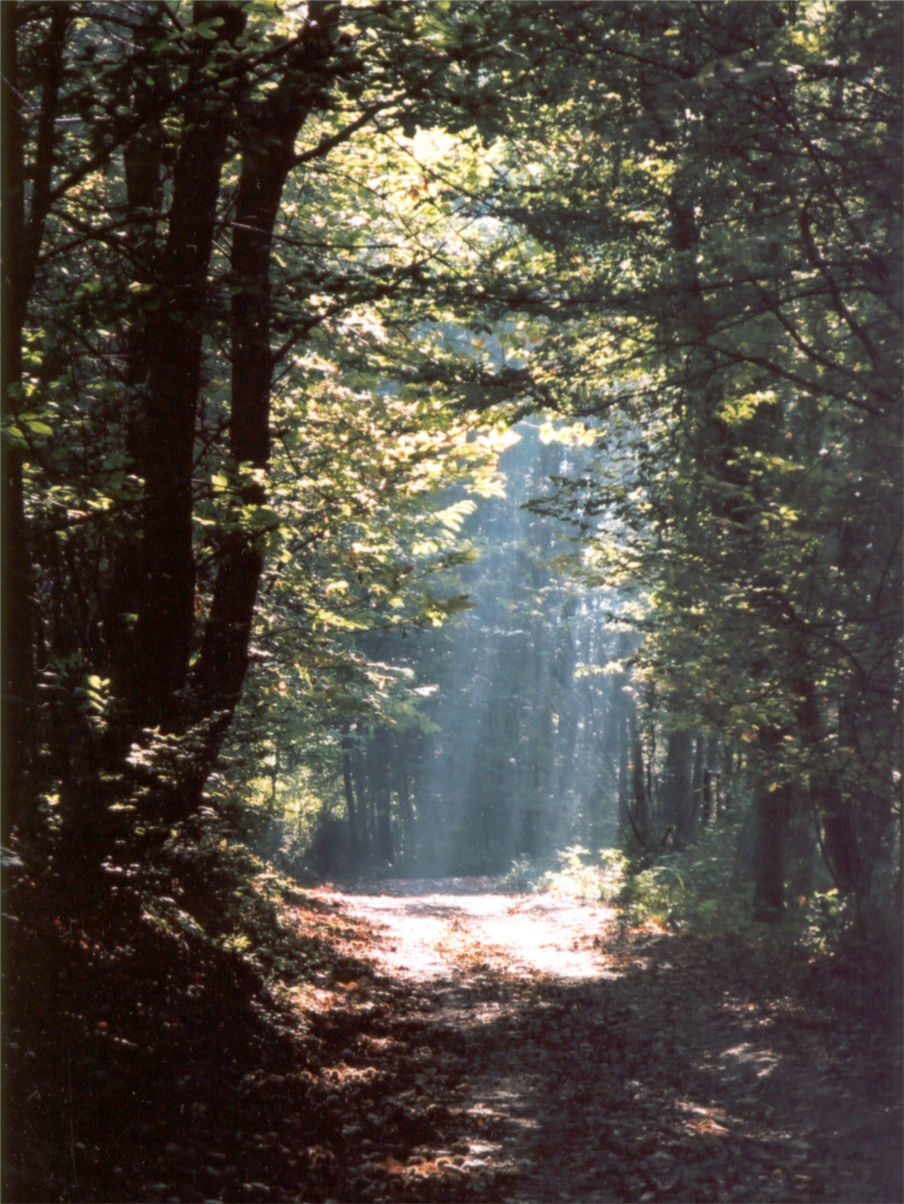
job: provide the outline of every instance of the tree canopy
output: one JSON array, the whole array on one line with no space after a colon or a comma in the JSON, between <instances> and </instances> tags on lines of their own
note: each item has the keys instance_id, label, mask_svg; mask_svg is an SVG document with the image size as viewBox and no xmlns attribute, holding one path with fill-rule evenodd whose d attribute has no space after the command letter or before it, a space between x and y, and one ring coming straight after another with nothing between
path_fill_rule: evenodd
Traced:
<instances>
[{"instance_id":1,"label":"tree canopy","mask_svg":"<svg viewBox=\"0 0 904 1204\"><path fill-rule=\"evenodd\" d=\"M716 780L751 799L757 912L768 919L785 905L785 851L802 824L821 848L837 887L867 909L900 885L900 7L889 3L415 3L21 2L4 5L4 259L5 839L51 841L64 876L142 856L215 800L241 796L241 749L255 750L246 789L295 800L276 825L297 824L299 790L324 821L346 824L339 861L397 858L445 814L490 862L535 854L550 840L623 841L641 858L684 846L717 817ZM511 470L509 491L534 509L498 532L509 425L541 411L556 414L581 453ZM459 748L448 699L476 700L480 669L522 638L525 650L497 668L478 791L448 785ZM508 615L490 614L507 542L525 592ZM452 667L455 632L470 632L470 663ZM565 520L559 542L540 534L539 514Z\"/></svg>"}]
</instances>

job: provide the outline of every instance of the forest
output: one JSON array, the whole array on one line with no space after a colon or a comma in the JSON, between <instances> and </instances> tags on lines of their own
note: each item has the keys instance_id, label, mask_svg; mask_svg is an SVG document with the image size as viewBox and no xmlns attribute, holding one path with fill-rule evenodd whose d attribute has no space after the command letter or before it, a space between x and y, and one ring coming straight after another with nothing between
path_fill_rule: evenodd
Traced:
<instances>
[{"instance_id":1,"label":"forest","mask_svg":"<svg viewBox=\"0 0 904 1204\"><path fill-rule=\"evenodd\" d=\"M887 0L5 0L2 21L2 733L4 1197L7 1201L800 1201L889 1204L902 1198L902 1126L902 266L904 8Z\"/></svg>"}]
</instances>

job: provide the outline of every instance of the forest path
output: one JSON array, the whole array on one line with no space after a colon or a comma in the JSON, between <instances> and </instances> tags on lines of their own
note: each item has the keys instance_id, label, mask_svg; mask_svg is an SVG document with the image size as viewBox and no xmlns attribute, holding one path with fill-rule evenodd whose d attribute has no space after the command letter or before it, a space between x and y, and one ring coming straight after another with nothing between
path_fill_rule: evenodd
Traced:
<instances>
[{"instance_id":1,"label":"forest path","mask_svg":"<svg viewBox=\"0 0 904 1204\"><path fill-rule=\"evenodd\" d=\"M418 983L443 978L464 984L476 973L547 975L566 980L599 978L605 965L599 951L599 935L618 915L613 909L560 895L524 895L501 889L497 879L481 877L426 880L392 880L380 883L380 894L374 894L372 885L357 888L343 900L346 910L373 925L381 936L373 951L374 960L384 971Z\"/></svg>"},{"instance_id":2,"label":"forest path","mask_svg":"<svg viewBox=\"0 0 904 1204\"><path fill-rule=\"evenodd\" d=\"M311 893L334 918L332 936L349 962L299 998L326 1049L327 1106L337 1118L342 1148L341 1190L326 1193L343 1200L616 1201L789 1201L821 1199L863 1204L901 1199L898 1145L900 1110L887 1045L859 1019L845 1021L802 996L800 974L772 937L704 939L622 929L611 909L559 897L508 895L490 878L380 883L341 892L326 887Z\"/></svg>"}]
</instances>

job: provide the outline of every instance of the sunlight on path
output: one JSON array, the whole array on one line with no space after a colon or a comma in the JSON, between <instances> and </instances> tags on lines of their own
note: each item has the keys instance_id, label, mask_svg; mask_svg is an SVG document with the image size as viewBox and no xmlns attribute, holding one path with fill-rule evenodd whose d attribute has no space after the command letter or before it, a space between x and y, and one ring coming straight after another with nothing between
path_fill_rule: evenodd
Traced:
<instances>
[{"instance_id":1,"label":"sunlight on path","mask_svg":"<svg viewBox=\"0 0 904 1204\"><path fill-rule=\"evenodd\" d=\"M610 908L561 896L490 893L495 883L487 879L442 879L416 883L392 882L373 884L374 893L330 893L346 910L382 928L384 937L373 951L380 966L387 972L416 981L457 977L485 970L546 975L572 980L605 977L607 964L593 940L611 923L616 913Z\"/></svg>"}]
</instances>

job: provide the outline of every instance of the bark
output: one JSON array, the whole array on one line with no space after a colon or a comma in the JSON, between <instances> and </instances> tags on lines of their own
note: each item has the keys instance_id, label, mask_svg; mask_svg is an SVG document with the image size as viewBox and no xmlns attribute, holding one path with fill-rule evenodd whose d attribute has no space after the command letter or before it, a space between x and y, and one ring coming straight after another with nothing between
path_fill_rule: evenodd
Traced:
<instances>
[{"instance_id":1,"label":"bark","mask_svg":"<svg viewBox=\"0 0 904 1204\"><path fill-rule=\"evenodd\" d=\"M650 822L649 792L641 736L637 719L636 707L632 705L629 715L631 750L631 766L632 826L642 846L646 850L646 842L649 836Z\"/></svg>"},{"instance_id":2,"label":"bark","mask_svg":"<svg viewBox=\"0 0 904 1204\"><path fill-rule=\"evenodd\" d=\"M701 826L705 828L709 827L712 821L714 813L714 784L717 780L709 766L704 766L702 772L701 793Z\"/></svg>"},{"instance_id":3,"label":"bark","mask_svg":"<svg viewBox=\"0 0 904 1204\"><path fill-rule=\"evenodd\" d=\"M692 735L689 730L670 732L662 781L662 806L664 823L671 831L676 848L682 848L692 836L693 823Z\"/></svg>"},{"instance_id":4,"label":"bark","mask_svg":"<svg viewBox=\"0 0 904 1204\"><path fill-rule=\"evenodd\" d=\"M377 861L383 864L391 864L394 856L391 821L391 788L389 770L389 759L391 752L389 732L385 729L377 729L370 741L367 758L368 782L374 821L374 851Z\"/></svg>"},{"instance_id":5,"label":"bark","mask_svg":"<svg viewBox=\"0 0 904 1204\"><path fill-rule=\"evenodd\" d=\"M357 804L359 847L359 855L364 862L368 861L372 855L375 827L372 796L369 787L366 750L359 747L349 755L352 784Z\"/></svg>"},{"instance_id":6,"label":"bark","mask_svg":"<svg viewBox=\"0 0 904 1204\"><path fill-rule=\"evenodd\" d=\"M704 739L703 735L698 733L694 741L691 808L689 838L693 839L702 820L705 798Z\"/></svg>"},{"instance_id":7,"label":"bark","mask_svg":"<svg viewBox=\"0 0 904 1204\"><path fill-rule=\"evenodd\" d=\"M134 112L155 112L156 116L145 124L123 148L129 257L134 280L152 289L159 275L159 229L162 218L163 148L161 120L166 108L167 72L154 57L151 45L165 33L159 7L146 3L141 5L142 19L132 32L135 58L147 64L133 88L132 105ZM114 551L114 566L103 602L103 626L107 642L107 668L116 698L132 699L138 695L135 633L127 616L138 612L144 573L136 533L128 526ZM148 408L147 388L151 370L151 348L146 327L146 297L139 293L130 302L126 343L127 365L125 375L132 408L127 418L126 449L135 472L141 472L145 414ZM133 736L128 707L116 717L120 743L127 746Z\"/></svg>"},{"instance_id":8,"label":"bark","mask_svg":"<svg viewBox=\"0 0 904 1204\"><path fill-rule=\"evenodd\" d=\"M817 848L812 811L806 793L797 785L789 794L788 842L787 853L789 895L793 902L801 906L808 897L813 887L814 861Z\"/></svg>"},{"instance_id":9,"label":"bark","mask_svg":"<svg viewBox=\"0 0 904 1204\"><path fill-rule=\"evenodd\" d=\"M785 858L786 799L783 790L770 791L761 786L754 797L755 817L754 868L755 878L753 909L753 920L760 922L773 922L780 918L785 908L784 870Z\"/></svg>"},{"instance_id":10,"label":"bark","mask_svg":"<svg viewBox=\"0 0 904 1204\"><path fill-rule=\"evenodd\" d=\"M353 747L352 737L347 734L342 737L342 757L341 762L344 793L346 805L350 855L353 864L357 863L362 845L360 827L360 821L355 794L352 768L351 751Z\"/></svg>"},{"instance_id":11,"label":"bark","mask_svg":"<svg viewBox=\"0 0 904 1204\"><path fill-rule=\"evenodd\" d=\"M867 891L868 877L861 853L861 831L851 801L845 797L836 766L831 765L814 776L811 792L817 819L821 826L821 846L825 861L837 887L844 892L863 897ZM799 700L797 707L797 718L804 741L817 752L825 738L825 726L816 691L809 678L803 674L795 684ZM846 696L839 700L839 739L842 747L857 747L853 708Z\"/></svg>"},{"instance_id":12,"label":"bark","mask_svg":"<svg viewBox=\"0 0 904 1204\"><path fill-rule=\"evenodd\" d=\"M395 753L394 764L399 812L402 828L402 850L408 860L416 856L416 832L415 817L411 792L411 783L405 751L399 748L398 737L395 742Z\"/></svg>"},{"instance_id":13,"label":"bark","mask_svg":"<svg viewBox=\"0 0 904 1204\"><path fill-rule=\"evenodd\" d=\"M241 169L236 201L231 257L232 298L231 327L233 360L231 388L230 451L234 462L265 472L270 452L269 424L273 358L270 342L271 316L270 266L273 233L287 177L295 164L295 140L307 115L319 101L310 81L327 73L331 51L330 30L339 10L309 30L296 49L279 86L269 99L243 111L241 129ZM263 559L260 544L264 531L253 528L228 531L221 536L219 561L209 616L204 629L200 654L190 685L194 716L207 723L204 774L214 761L237 704L247 672L249 644ZM250 475L238 486L240 503L248 507L261 506L267 498L259 475Z\"/></svg>"},{"instance_id":14,"label":"bark","mask_svg":"<svg viewBox=\"0 0 904 1204\"><path fill-rule=\"evenodd\" d=\"M777 750L781 735L777 732L763 732L759 739L760 763L756 768L753 797L754 819L754 879L753 920L759 922L774 922L781 918L785 908L785 863L789 791L787 785L771 782L771 757Z\"/></svg>"},{"instance_id":15,"label":"bark","mask_svg":"<svg viewBox=\"0 0 904 1204\"><path fill-rule=\"evenodd\" d=\"M159 289L147 318L145 358L150 367L145 408L141 468L145 481L142 550L142 588L138 606L137 667L131 710L137 724L178 732L184 723L184 695L194 624L195 569L192 542L192 476L196 414L202 371L203 312L208 292L208 276L222 172L231 122L229 95L218 88L215 94L202 85L202 72L215 48L236 38L245 24L245 11L231 4L195 3L195 20L222 19L204 59L194 66L198 86L186 108L184 131L175 167L167 242L161 259Z\"/></svg>"},{"instance_id":16,"label":"bark","mask_svg":"<svg viewBox=\"0 0 904 1204\"><path fill-rule=\"evenodd\" d=\"M715 734L711 734L706 740L703 756L701 809L700 820L702 828L708 827L714 820L719 810L719 795L720 775L718 769L713 768L719 764L719 737Z\"/></svg>"},{"instance_id":17,"label":"bark","mask_svg":"<svg viewBox=\"0 0 904 1204\"><path fill-rule=\"evenodd\" d=\"M18 5L5 4L0 11L0 42L3 112L0 206L2 210L2 287L2 341L0 345L0 401L3 417L14 416L22 383L22 343L28 303L34 283L46 219L50 209L55 125L63 76L63 60L70 15L69 4L51 6L43 54L44 76L30 173L31 197L26 215L24 126L21 112L16 41ZM0 453L3 563L0 620L2 635L2 779L2 838L5 843L17 821L25 816L35 749L34 642L32 592L33 574L24 509L22 451L4 439Z\"/></svg>"},{"instance_id":18,"label":"bark","mask_svg":"<svg viewBox=\"0 0 904 1204\"><path fill-rule=\"evenodd\" d=\"M631 745L628 715L623 705L617 717L619 740L617 783L619 833L622 843L627 836L631 821L630 777L631 773Z\"/></svg>"},{"instance_id":19,"label":"bark","mask_svg":"<svg viewBox=\"0 0 904 1204\"><path fill-rule=\"evenodd\" d=\"M721 789L719 795L717 807L717 818L723 818L730 815L734 811L737 794L744 766L742 755L731 745L724 745L721 767Z\"/></svg>"},{"instance_id":20,"label":"bark","mask_svg":"<svg viewBox=\"0 0 904 1204\"><path fill-rule=\"evenodd\" d=\"M837 796L822 803L825 807L822 820L823 832L823 844L827 861L836 884L842 892L857 893L863 876L858 849L857 829L850 809Z\"/></svg>"}]
</instances>

